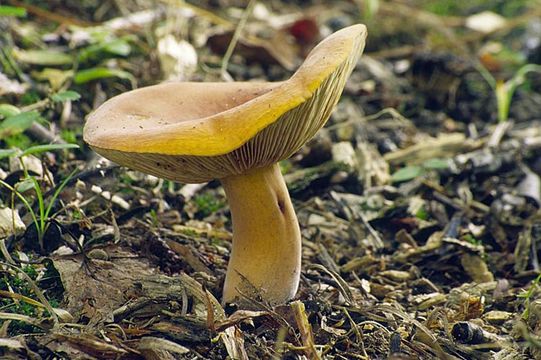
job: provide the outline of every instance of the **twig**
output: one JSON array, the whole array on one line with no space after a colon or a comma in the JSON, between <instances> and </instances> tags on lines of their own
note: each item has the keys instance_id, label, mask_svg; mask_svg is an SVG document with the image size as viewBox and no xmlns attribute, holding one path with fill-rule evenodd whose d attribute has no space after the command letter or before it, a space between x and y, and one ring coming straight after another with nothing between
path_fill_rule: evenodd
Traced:
<instances>
[{"instance_id":1,"label":"twig","mask_svg":"<svg viewBox=\"0 0 541 360\"><path fill-rule=\"evenodd\" d=\"M28 12L40 18L54 22L62 24L71 25L75 25L83 27L91 26L94 24L80 19L74 18L69 18L61 15L57 13L48 11L38 6L28 4L21 1L13 0L8 0L9 4L16 6L25 8Z\"/></svg>"},{"instance_id":2,"label":"twig","mask_svg":"<svg viewBox=\"0 0 541 360\"><path fill-rule=\"evenodd\" d=\"M256 3L256 0L250 0L237 26L233 35L230 43L223 58L220 70L222 78L226 81L233 81L232 77L231 77L227 71L228 64L238 41L248 19L251 14Z\"/></svg>"},{"instance_id":3,"label":"twig","mask_svg":"<svg viewBox=\"0 0 541 360\"><path fill-rule=\"evenodd\" d=\"M498 146L500 143L505 134L513 127L513 122L511 121L507 121L503 122L500 122L495 128L488 141L486 145L486 147L490 148L494 148Z\"/></svg>"},{"instance_id":4,"label":"twig","mask_svg":"<svg viewBox=\"0 0 541 360\"><path fill-rule=\"evenodd\" d=\"M366 351L364 344L362 333L362 331L352 318L348 311L347 312L347 308L343 307L342 310L345 315L350 323L351 329L352 330L349 330L354 332L356 336L357 342L360 348L361 355L367 358L368 359L369 357Z\"/></svg>"},{"instance_id":5,"label":"twig","mask_svg":"<svg viewBox=\"0 0 541 360\"><path fill-rule=\"evenodd\" d=\"M57 135L47 129L42 125L36 122L35 122L25 131L28 133L34 138L41 141L51 143L65 144L66 142ZM21 112L26 112L36 110L40 110L45 108L51 104L51 99L47 98L21 108Z\"/></svg>"},{"instance_id":6,"label":"twig","mask_svg":"<svg viewBox=\"0 0 541 360\"><path fill-rule=\"evenodd\" d=\"M470 151L482 147L484 140L469 140L461 133L449 133L441 135L436 138L426 138L423 142L419 142L406 148L387 153L383 157L389 164L394 165L402 163L415 164L419 164L428 159L442 157L446 158L454 156L458 153Z\"/></svg>"},{"instance_id":7,"label":"twig","mask_svg":"<svg viewBox=\"0 0 541 360\"><path fill-rule=\"evenodd\" d=\"M360 219L365 227L369 232L372 237L372 246L376 249L383 249L385 244L377 232L371 225L365 216L362 212L356 212L344 201L340 199L334 191L330 191L330 195L333 200L348 210L351 215L351 220L356 221Z\"/></svg>"},{"instance_id":8,"label":"twig","mask_svg":"<svg viewBox=\"0 0 541 360\"><path fill-rule=\"evenodd\" d=\"M335 283L334 287L336 287L344 298L349 304L355 305L356 303L350 288L348 284L339 274L328 269L322 265L318 264L312 264L307 266L307 269L325 272L327 274L333 279Z\"/></svg>"},{"instance_id":9,"label":"twig","mask_svg":"<svg viewBox=\"0 0 541 360\"><path fill-rule=\"evenodd\" d=\"M382 59L399 58L411 56L414 52L420 49L420 46L408 45L405 45L397 47L388 49L384 49L372 52L367 52L366 55L376 59Z\"/></svg>"},{"instance_id":10,"label":"twig","mask_svg":"<svg viewBox=\"0 0 541 360\"><path fill-rule=\"evenodd\" d=\"M4 257L7 262L12 265L16 265L16 263L11 256L6 246L5 239L1 239L0 242L0 251Z\"/></svg>"},{"instance_id":11,"label":"twig","mask_svg":"<svg viewBox=\"0 0 541 360\"><path fill-rule=\"evenodd\" d=\"M171 6L187 9L191 11L199 17L205 18L207 20L211 23L224 27L228 29L233 28L233 23L209 11L192 4L187 3L182 0L161 0L161 2L165 3Z\"/></svg>"},{"instance_id":12,"label":"twig","mask_svg":"<svg viewBox=\"0 0 541 360\"><path fill-rule=\"evenodd\" d=\"M321 359L320 355L316 349L315 344L312 328L305 310L305 307L303 303L297 300L291 303L290 306L293 311L294 316L297 326L299 330L301 339L305 354L309 359Z\"/></svg>"},{"instance_id":13,"label":"twig","mask_svg":"<svg viewBox=\"0 0 541 360\"><path fill-rule=\"evenodd\" d=\"M45 127L38 123L34 122L26 131L29 135L33 137L33 138L42 142L50 143L63 144L67 143L57 135L50 131L45 128Z\"/></svg>"},{"instance_id":14,"label":"twig","mask_svg":"<svg viewBox=\"0 0 541 360\"><path fill-rule=\"evenodd\" d=\"M364 123L370 121L376 120L384 115L391 115L393 119L407 123L410 122L395 109L390 107L389 108L385 108L374 114L373 114L358 118L355 118L345 121L326 127L329 131L356 123Z\"/></svg>"}]
</instances>

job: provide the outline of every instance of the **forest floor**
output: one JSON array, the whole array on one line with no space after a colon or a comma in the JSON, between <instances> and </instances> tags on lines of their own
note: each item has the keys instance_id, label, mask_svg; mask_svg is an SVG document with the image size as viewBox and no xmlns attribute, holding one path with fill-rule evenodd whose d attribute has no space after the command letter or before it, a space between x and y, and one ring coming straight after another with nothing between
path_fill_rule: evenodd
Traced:
<instances>
[{"instance_id":1,"label":"forest floor","mask_svg":"<svg viewBox=\"0 0 541 360\"><path fill-rule=\"evenodd\" d=\"M328 1L162 0L105 1L101 0L8 0L0 5L0 353L0 359L464 359L541 359L541 273L537 240L541 240L541 2L537 0L456 2L451 0ZM85 117L107 99L127 91L167 80L214 81L278 81L288 79L316 43L336 30L362 21L370 30L365 51L351 75L338 106L325 127L303 149L280 164L299 219L303 245L300 289L292 303L273 307L253 298L253 311L220 306L220 298L231 247L231 219L225 195L218 181L197 185L178 184L119 167L95 154L81 138Z\"/></svg>"}]
</instances>

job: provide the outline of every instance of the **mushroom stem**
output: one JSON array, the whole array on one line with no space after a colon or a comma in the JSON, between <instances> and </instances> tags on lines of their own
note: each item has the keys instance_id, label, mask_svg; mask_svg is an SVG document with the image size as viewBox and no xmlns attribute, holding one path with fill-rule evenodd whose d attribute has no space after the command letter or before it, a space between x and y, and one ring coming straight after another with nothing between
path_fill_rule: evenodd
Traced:
<instances>
[{"instance_id":1,"label":"mushroom stem","mask_svg":"<svg viewBox=\"0 0 541 360\"><path fill-rule=\"evenodd\" d=\"M278 164L274 164L266 167L254 169L241 175L236 175L221 179L229 202L233 226L233 246L225 280L223 299L225 303L244 303L241 293L251 297L259 295L271 304L281 304L294 297L299 284L301 257L301 237L297 218Z\"/></svg>"}]
</instances>

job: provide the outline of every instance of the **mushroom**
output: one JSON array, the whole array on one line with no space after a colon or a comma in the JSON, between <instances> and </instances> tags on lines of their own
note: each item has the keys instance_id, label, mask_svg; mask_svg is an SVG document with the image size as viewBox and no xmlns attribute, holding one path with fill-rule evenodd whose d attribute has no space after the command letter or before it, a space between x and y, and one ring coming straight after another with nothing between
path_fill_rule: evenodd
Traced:
<instances>
[{"instance_id":1,"label":"mushroom","mask_svg":"<svg viewBox=\"0 0 541 360\"><path fill-rule=\"evenodd\" d=\"M223 291L223 302L243 304L245 296L259 295L271 305L283 303L295 297L300 277L301 255L301 235L295 212L277 162L288 158L306 143L326 122L339 99L347 79L363 50L366 36L366 26L358 24L338 31L324 40L312 50L302 65L289 80L281 82L242 82L218 83L171 82L129 91L107 101L87 117L83 139L99 154L121 165L166 179L186 183L197 183L217 179L221 181L229 202L233 226L233 243Z\"/></svg>"}]
</instances>

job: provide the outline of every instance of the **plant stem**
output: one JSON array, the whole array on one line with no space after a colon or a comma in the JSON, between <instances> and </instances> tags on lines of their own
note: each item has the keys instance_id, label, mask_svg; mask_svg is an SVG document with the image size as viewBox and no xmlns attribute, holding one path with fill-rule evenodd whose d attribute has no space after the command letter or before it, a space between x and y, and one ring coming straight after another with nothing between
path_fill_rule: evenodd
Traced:
<instances>
[{"instance_id":1,"label":"plant stem","mask_svg":"<svg viewBox=\"0 0 541 360\"><path fill-rule=\"evenodd\" d=\"M223 79L227 81L233 81L233 80L227 71L228 64L231 57L238 41L246 23L248 19L251 14L256 3L256 0L250 0L236 28L229 45L223 58L220 71Z\"/></svg>"}]
</instances>

